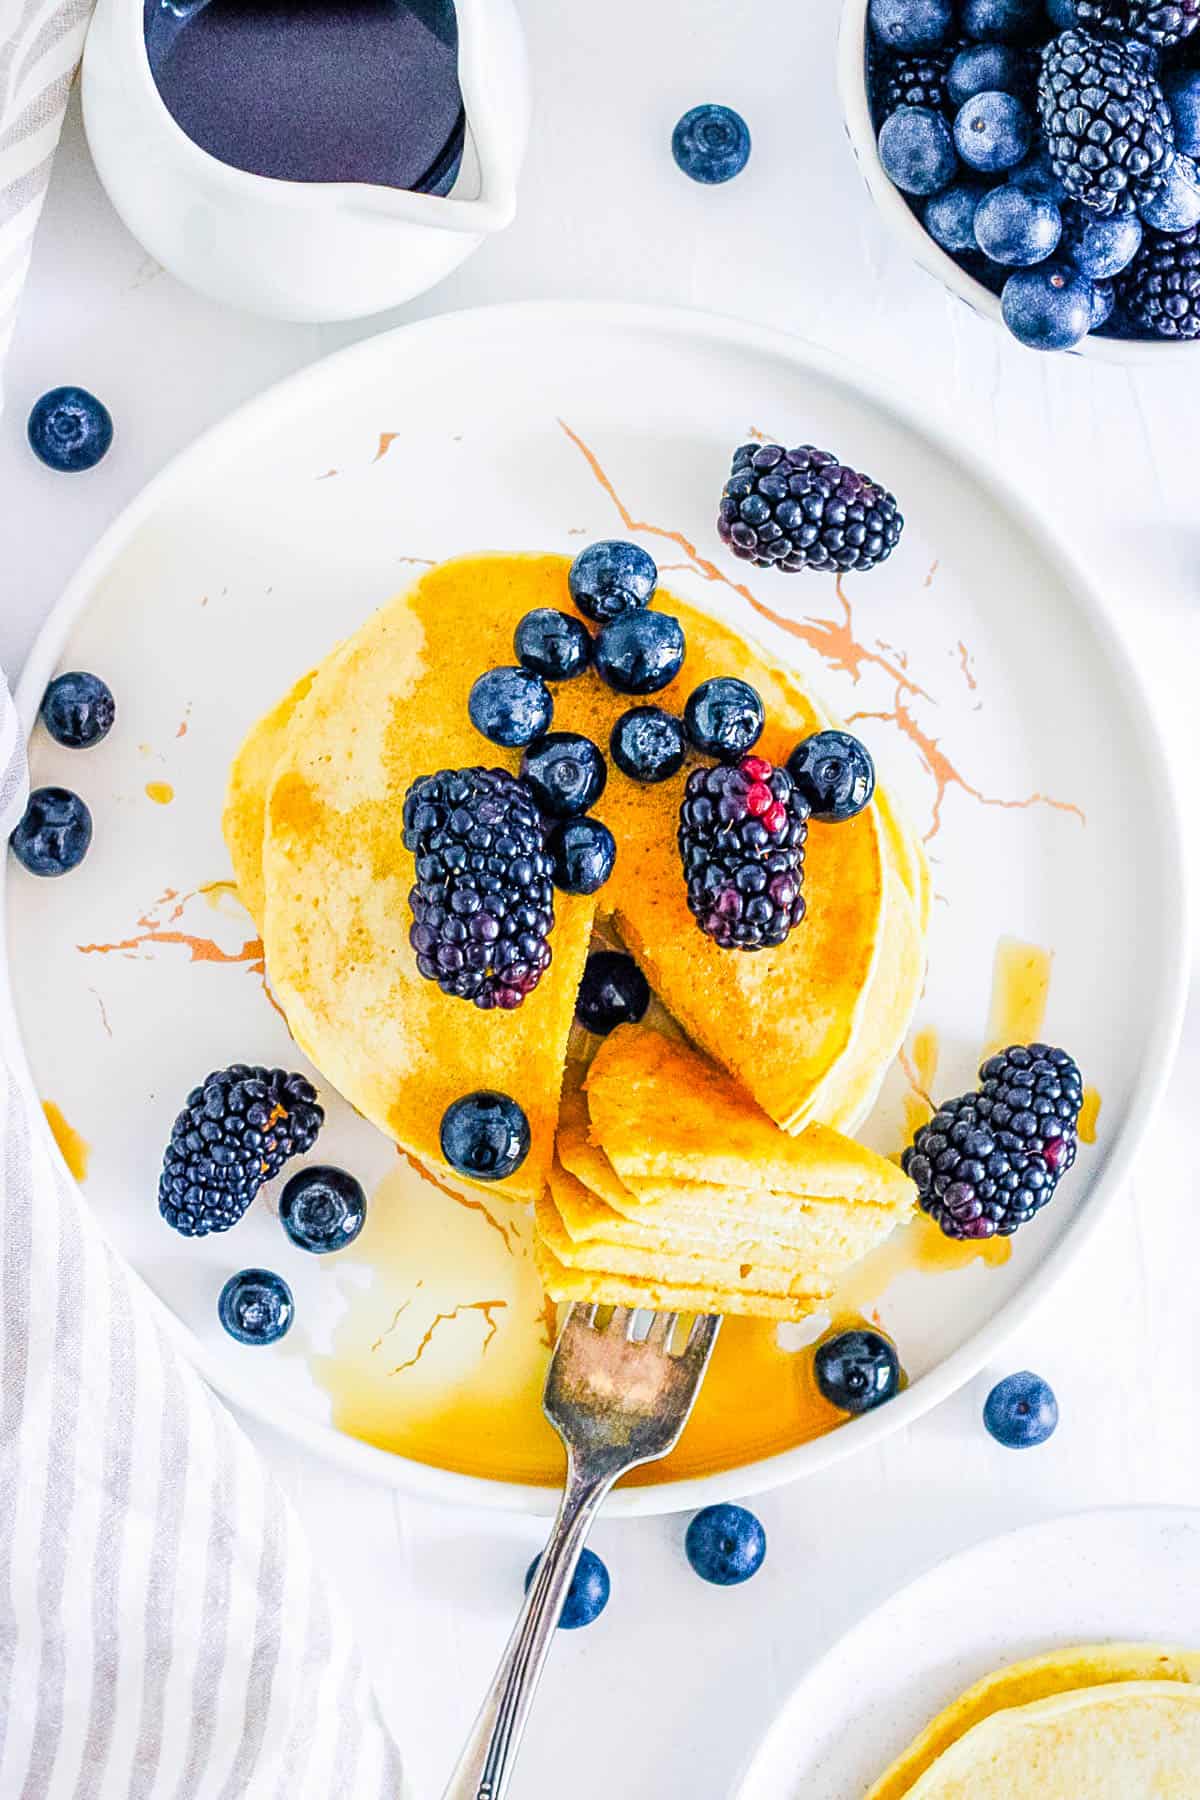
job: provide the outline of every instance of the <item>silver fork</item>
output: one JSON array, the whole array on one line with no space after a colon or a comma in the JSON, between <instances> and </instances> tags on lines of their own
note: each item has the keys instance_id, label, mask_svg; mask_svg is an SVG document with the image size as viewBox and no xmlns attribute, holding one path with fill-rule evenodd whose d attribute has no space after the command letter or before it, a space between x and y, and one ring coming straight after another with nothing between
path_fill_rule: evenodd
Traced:
<instances>
[{"instance_id":1,"label":"silver fork","mask_svg":"<svg viewBox=\"0 0 1200 1800\"><path fill-rule=\"evenodd\" d=\"M632 1468L660 1459L676 1445L691 1411L717 1337L719 1317L696 1317L681 1346L676 1344L680 1315L574 1305L563 1324L548 1373L542 1406L568 1451L566 1484L553 1529L495 1677L444 1795L444 1800L502 1800L565 1599L586 1538L602 1502L619 1477Z\"/></svg>"}]
</instances>

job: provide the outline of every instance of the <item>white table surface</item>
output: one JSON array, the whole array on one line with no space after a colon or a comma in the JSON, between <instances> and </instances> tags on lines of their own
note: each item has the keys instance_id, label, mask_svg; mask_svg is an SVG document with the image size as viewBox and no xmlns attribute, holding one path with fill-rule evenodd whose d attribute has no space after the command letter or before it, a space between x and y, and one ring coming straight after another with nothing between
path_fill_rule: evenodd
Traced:
<instances>
[{"instance_id":1,"label":"white table surface","mask_svg":"<svg viewBox=\"0 0 1200 1800\"><path fill-rule=\"evenodd\" d=\"M607 0L601 5L523 0L537 97L519 221L413 308L353 327L294 327L240 316L188 293L150 262L117 221L95 179L74 107L56 165L0 416L0 661L13 675L73 566L118 511L172 453L246 397L352 338L427 312L532 296L644 298L735 313L809 336L925 395L1020 476L1029 495L1074 542L1105 588L1192 782L1198 766L1195 689L1200 670L1200 513L1196 510L1200 359L1137 372L1025 352L951 300L897 251L877 220L842 137L832 85L835 0ZM514 1789L517 1800L726 1794L798 1672L860 1611L942 1554L999 1529L1075 1508L1130 1502L1200 1503L1200 1183L1187 1148L1200 1080L1200 1006L1193 1007L1169 1100L1149 1130L1137 1185L1005 1355L951 1401L880 1448L759 1503L771 1545L765 1569L747 1588L724 1593L696 1581L683 1561L679 1520L601 1524L594 1541L613 1573L613 1597L601 1622L559 1640ZM435 1796L506 1634L540 1530L536 1521L424 1508L330 1470L270 1431L249 1427L308 1522L332 1577L352 1606L419 1796ZM61 382L81 382L105 398L116 420L116 447L94 475L68 480L44 470L27 451L23 422L36 395ZM686 182L669 160L669 130L684 108L707 99L734 104L750 122L755 150L745 174L713 191ZM1002 1451L983 1433L979 1408L992 1380L1018 1367L1034 1367L1056 1386L1063 1422L1051 1444L1026 1455Z\"/></svg>"}]
</instances>

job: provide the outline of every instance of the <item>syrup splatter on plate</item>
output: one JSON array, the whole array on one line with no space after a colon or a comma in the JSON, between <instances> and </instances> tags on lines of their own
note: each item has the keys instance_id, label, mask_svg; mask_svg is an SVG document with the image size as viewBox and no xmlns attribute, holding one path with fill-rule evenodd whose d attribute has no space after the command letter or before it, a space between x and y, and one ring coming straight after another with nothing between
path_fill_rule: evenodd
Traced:
<instances>
[{"instance_id":1,"label":"syrup splatter on plate","mask_svg":"<svg viewBox=\"0 0 1200 1800\"><path fill-rule=\"evenodd\" d=\"M318 1157L351 1168L374 1198L368 1229L338 1257L308 1257L285 1239L268 1190L230 1234L185 1243L159 1220L155 1190L162 1149L183 1097L207 1071L239 1060L305 1067L271 998L256 931L232 891L218 820L228 762L252 719L423 565L473 549L577 549L590 538L630 535L652 551L673 590L728 617L806 675L867 740L927 841L935 882L928 985L909 1042L863 1135L894 1155L937 1100L968 1089L987 1045L1043 1031L1077 1055L1090 1087L1083 1153L1052 1206L1001 1251L954 1251L919 1225L854 1275L833 1311L879 1319L897 1340L909 1385L886 1409L837 1429L813 1398L804 1343L749 1326L730 1331L693 1432L661 1479L615 1497L627 1511L682 1506L787 1480L894 1429L972 1374L1118 1191L1173 1044L1179 994L1178 842L1155 732L1135 681L1085 584L969 452L812 349L753 329L651 311L562 306L461 315L374 339L292 380L235 416L152 483L91 556L39 641L20 698L28 722L55 669L93 667L117 692L119 727L83 758L32 734L34 780L78 786L95 816L94 847L78 872L50 883L10 868L5 890L13 999L36 1090L57 1109L60 1142L90 1146L84 1190L113 1239L181 1321L207 1374L233 1397L341 1461L422 1493L547 1510L558 1454L535 1409L554 1324L532 1278L526 1221L501 1198L457 1206L320 1083L329 1118ZM753 435L823 445L894 490L907 523L895 555L867 576L780 575L732 561L715 536L716 507L733 447ZM227 1274L250 1263L277 1267L296 1292L297 1324L281 1344L251 1356L220 1333L215 1298Z\"/></svg>"}]
</instances>

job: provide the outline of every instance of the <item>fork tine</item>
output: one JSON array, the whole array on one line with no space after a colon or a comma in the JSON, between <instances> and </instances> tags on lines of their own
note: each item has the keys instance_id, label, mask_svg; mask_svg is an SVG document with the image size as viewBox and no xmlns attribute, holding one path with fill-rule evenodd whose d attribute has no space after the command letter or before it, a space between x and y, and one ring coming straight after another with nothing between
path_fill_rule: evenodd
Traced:
<instances>
[{"instance_id":1,"label":"fork tine","mask_svg":"<svg viewBox=\"0 0 1200 1800\"><path fill-rule=\"evenodd\" d=\"M658 1312L653 1315L645 1342L657 1349L664 1352L668 1349L672 1335L680 1316L678 1312Z\"/></svg>"},{"instance_id":2,"label":"fork tine","mask_svg":"<svg viewBox=\"0 0 1200 1800\"><path fill-rule=\"evenodd\" d=\"M685 1360L693 1364L703 1365L711 1352L721 1324L720 1315L700 1315L693 1321L683 1355Z\"/></svg>"}]
</instances>

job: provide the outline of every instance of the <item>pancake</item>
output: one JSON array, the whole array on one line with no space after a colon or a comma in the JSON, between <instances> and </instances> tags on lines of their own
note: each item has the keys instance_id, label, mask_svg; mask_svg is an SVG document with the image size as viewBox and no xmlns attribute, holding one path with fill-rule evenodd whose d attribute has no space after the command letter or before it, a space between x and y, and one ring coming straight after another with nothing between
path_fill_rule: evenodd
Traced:
<instances>
[{"instance_id":1,"label":"pancake","mask_svg":"<svg viewBox=\"0 0 1200 1800\"><path fill-rule=\"evenodd\" d=\"M483 667L509 659L514 621L534 603L505 560L488 570L500 584L491 617L485 589L469 589L470 612L484 615L477 629L453 603L459 590L429 579L377 614L324 665L293 715L268 794L263 860L266 895L263 932L268 972L295 1038L314 1063L360 1112L434 1171L446 1169L439 1147L440 1120L452 1100L481 1087L516 1092L531 1127L531 1151L520 1169L502 1185L505 1194L530 1200L542 1189L549 1169L568 1034L591 931L595 903L584 897L556 894L551 968L517 1011L485 1011L447 995L420 976L408 939L413 858L403 847L402 798L415 777L441 768L503 763L507 755L486 744L470 725L465 701L472 670L461 649L467 633Z\"/></svg>"},{"instance_id":2,"label":"pancake","mask_svg":"<svg viewBox=\"0 0 1200 1800\"><path fill-rule=\"evenodd\" d=\"M539 1262L552 1299L607 1300L620 1293L627 1304L639 1304L647 1288L670 1288L679 1307L689 1295L710 1312L802 1319L828 1299L844 1269L882 1242L913 1209L913 1185L894 1165L818 1124L792 1138L775 1125L737 1085L692 1047L641 1024L618 1028L601 1046L585 1078L585 1094L569 1089L563 1097L555 1163L534 1215ZM680 1163L679 1175L659 1167L651 1179L640 1178L635 1165L654 1158L661 1139ZM796 1191L772 1191L764 1182L784 1170Z\"/></svg>"},{"instance_id":3,"label":"pancake","mask_svg":"<svg viewBox=\"0 0 1200 1800\"><path fill-rule=\"evenodd\" d=\"M783 946L751 955L718 950L688 914L674 835L685 773L649 788L613 772L596 812L614 832L620 849L614 874L596 899L557 895L552 966L516 1013L481 1013L420 978L407 940L413 860L402 844L401 800L412 779L446 766L519 766L519 754L488 745L468 723L467 695L478 672L512 661L512 635L519 617L536 606L569 607L565 557L494 555L459 559L423 576L292 689L251 732L233 766L223 822L240 892L263 933L268 973L299 1045L356 1107L433 1171L444 1168L437 1139L441 1114L452 1099L483 1085L514 1093L529 1117L533 1143L526 1164L502 1189L516 1198L534 1198L547 1178L573 1002L594 921L608 922L638 958L664 1006L696 1041L736 1076L775 1122L799 1130L811 1117L850 1126L869 1102L905 1028L920 977L921 944L911 942L911 896L919 906L924 858L884 790L857 820L838 827L811 825L805 867L808 915ZM683 672L655 701L678 712L691 688L714 674L737 673L760 689L769 721L758 750L780 762L800 736L829 722L816 700L737 632L660 590L655 605L680 619L689 645ZM554 686L555 728L580 730L603 746L628 700L587 676Z\"/></svg>"},{"instance_id":4,"label":"pancake","mask_svg":"<svg viewBox=\"0 0 1200 1800\"><path fill-rule=\"evenodd\" d=\"M315 681L317 670L304 674L287 693L253 728L245 739L230 770L222 818L222 829L231 858L239 895L261 933L265 908L265 893L263 873L263 843L266 801L271 779L282 754L293 715Z\"/></svg>"},{"instance_id":5,"label":"pancake","mask_svg":"<svg viewBox=\"0 0 1200 1800\"><path fill-rule=\"evenodd\" d=\"M794 1136L780 1130L729 1076L685 1045L673 1043L649 1027L621 1026L604 1041L590 1067L585 1082L592 1142L600 1144L622 1183L636 1195L640 1178L699 1181L723 1189L754 1192L763 1189L808 1200L824 1199L908 1210L915 1192L909 1178L894 1164L822 1124L814 1124Z\"/></svg>"},{"instance_id":6,"label":"pancake","mask_svg":"<svg viewBox=\"0 0 1200 1800\"><path fill-rule=\"evenodd\" d=\"M823 1085L813 1115L814 1121L826 1124L851 1134L871 1111L886 1074L903 1043L923 987L925 975L924 939L911 897L899 880L889 877L882 949L869 987L866 1002L850 1048Z\"/></svg>"},{"instance_id":7,"label":"pancake","mask_svg":"<svg viewBox=\"0 0 1200 1800\"><path fill-rule=\"evenodd\" d=\"M1121 1682L1067 1693L997 1712L973 1727L945 1751L908 1791L909 1800L1194 1800L1200 1792L1200 1689L1177 1682Z\"/></svg>"},{"instance_id":8,"label":"pancake","mask_svg":"<svg viewBox=\"0 0 1200 1800\"><path fill-rule=\"evenodd\" d=\"M580 1185L559 1167L553 1167L545 1195L534 1204L537 1234L559 1260L575 1271L598 1271L607 1276L626 1275L704 1291L709 1295L707 1310L722 1312L732 1310L727 1303L732 1296L762 1294L806 1303L803 1310L812 1310L831 1290L831 1280L794 1259L757 1262L719 1245L683 1238L667 1225L651 1245L629 1241L622 1232L606 1241L577 1241L565 1229L560 1202L565 1189Z\"/></svg>"},{"instance_id":9,"label":"pancake","mask_svg":"<svg viewBox=\"0 0 1200 1800\"><path fill-rule=\"evenodd\" d=\"M645 1241L662 1240L667 1233L705 1236L712 1243L733 1243L743 1259L794 1262L799 1257L818 1267L843 1267L868 1253L895 1224L905 1222L912 1209L911 1189L906 1189L892 1217L878 1206L809 1200L757 1188L727 1189L702 1183L661 1181L640 1183L638 1194L621 1183L604 1153L587 1139L588 1121L584 1096L564 1091L556 1150L561 1167L573 1176L588 1205L576 1197L574 1206L556 1195L561 1216L572 1238L610 1235L616 1220L645 1232Z\"/></svg>"},{"instance_id":10,"label":"pancake","mask_svg":"<svg viewBox=\"0 0 1200 1800\"><path fill-rule=\"evenodd\" d=\"M274 775L279 809L266 838L266 867L260 883L250 870L255 820L251 767L264 762L277 734L268 721L238 761L239 805L226 815L241 888L261 912L260 888L280 887L275 931L267 921L268 965L286 956L285 932L323 909L326 893L343 919L357 910L348 882L373 869L369 855L339 865L329 836L305 874L306 836L323 819L396 797L416 774L481 761L517 768L518 756L486 745L469 727L465 700L480 670L511 661L511 634L522 613L537 605L567 606L566 558L497 556L465 559L438 567L370 621L316 679L321 701L283 729L284 748ZM684 775L649 789L615 774L595 812L612 827L620 847L617 868L597 902L643 965L662 1001L694 1038L737 1073L777 1122L796 1126L811 1114L821 1086L851 1043L880 950L884 912L885 860L878 803L848 825L811 825L805 875L809 915L783 946L751 955L720 951L688 915L674 837ZM777 760L826 717L795 677L777 669L739 633L661 591L656 604L681 619L689 650L682 675L656 700L679 711L691 687L713 674L736 672L759 687L770 721L758 748ZM582 731L604 745L626 701L589 676L555 687L555 726ZM316 978L339 980L333 956L281 970L277 988L288 988L301 1031L320 1058L339 1028L316 1018ZM384 930L372 962L390 971L393 932ZM359 1056L334 1047L333 1060L347 1080ZM371 1093L362 1109L378 1119L392 1109ZM376 852L395 851L396 834L375 832ZM342 994L329 993L325 1013L343 1017ZM411 864L396 850L403 876L394 886L406 890ZM553 947L561 965L563 948L561 919Z\"/></svg>"},{"instance_id":11,"label":"pancake","mask_svg":"<svg viewBox=\"0 0 1200 1800\"><path fill-rule=\"evenodd\" d=\"M914 1785L949 1747L993 1714L1059 1695L1124 1682L1161 1684L1167 1682L1200 1684L1200 1652L1138 1643L1075 1646L1019 1662L984 1677L935 1718L867 1794L864 1800L901 1800L914 1791Z\"/></svg>"},{"instance_id":12,"label":"pancake","mask_svg":"<svg viewBox=\"0 0 1200 1800\"><path fill-rule=\"evenodd\" d=\"M907 1215L888 1215L878 1208L842 1206L832 1202L806 1203L770 1195L743 1196L737 1205L722 1207L723 1193L696 1203L685 1186L652 1205L629 1204L616 1209L559 1163L550 1175L556 1207L570 1238L576 1243L625 1244L647 1247L703 1246L737 1260L794 1268L799 1264L812 1271L840 1270L869 1252ZM555 1186L556 1169L562 1185Z\"/></svg>"},{"instance_id":13,"label":"pancake","mask_svg":"<svg viewBox=\"0 0 1200 1800\"><path fill-rule=\"evenodd\" d=\"M715 1291L706 1286L690 1287L677 1285L668 1280L638 1277L633 1275L573 1269L560 1262L539 1231L534 1240L535 1263L547 1296L559 1303L589 1303L612 1304L668 1312L721 1314L762 1317L791 1322L806 1317L814 1308L814 1302L747 1290L735 1292Z\"/></svg>"}]
</instances>

